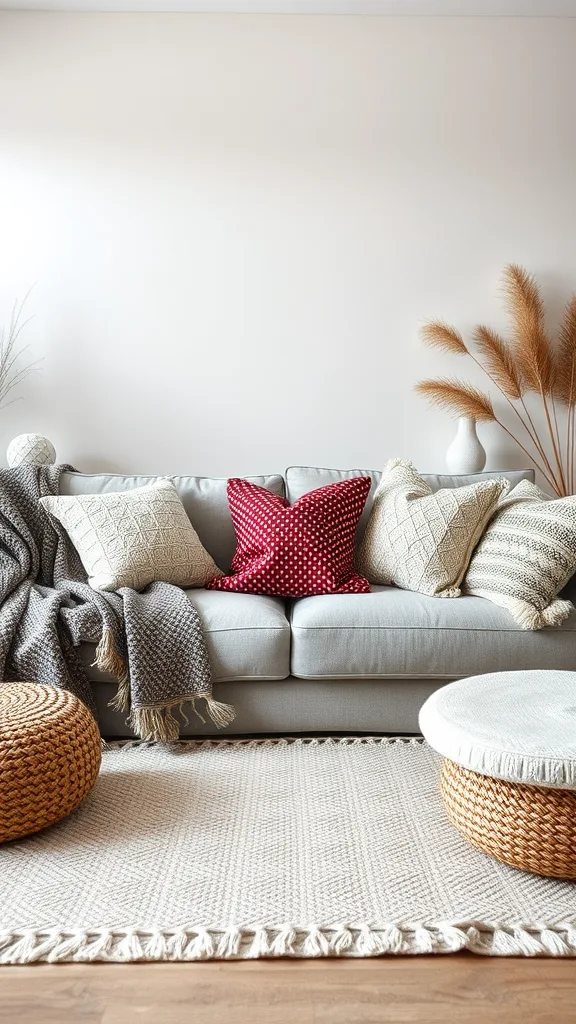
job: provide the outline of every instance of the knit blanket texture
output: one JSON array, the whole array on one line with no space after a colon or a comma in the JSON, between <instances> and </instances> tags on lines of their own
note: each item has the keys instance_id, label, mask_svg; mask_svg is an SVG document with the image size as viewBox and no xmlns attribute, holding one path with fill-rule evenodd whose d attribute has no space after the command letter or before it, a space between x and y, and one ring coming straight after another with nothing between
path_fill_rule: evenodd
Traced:
<instances>
[{"instance_id":1,"label":"knit blanket texture","mask_svg":"<svg viewBox=\"0 0 576 1024\"><path fill-rule=\"evenodd\" d=\"M129 726L144 740L169 741L179 738L179 711L185 722L184 705L189 705L204 722L196 702L203 700L208 715L219 728L234 720L234 709L213 699L210 662L198 613L181 588L161 582L152 583L140 593L125 587L113 593L92 590L78 554L61 525L40 506L39 497L59 493L61 475L71 466L24 466L0 470L0 680L28 680L64 688L75 694L96 716L94 697L78 648L84 642L97 643L95 665L118 680L118 690L111 706L126 713Z\"/></svg>"}]
</instances>

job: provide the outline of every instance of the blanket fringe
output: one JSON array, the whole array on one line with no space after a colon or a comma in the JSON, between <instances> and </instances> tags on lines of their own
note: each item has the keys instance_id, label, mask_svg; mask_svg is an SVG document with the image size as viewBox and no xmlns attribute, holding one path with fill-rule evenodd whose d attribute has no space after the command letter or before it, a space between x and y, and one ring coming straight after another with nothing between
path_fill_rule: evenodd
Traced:
<instances>
[{"instance_id":1,"label":"blanket fringe","mask_svg":"<svg viewBox=\"0 0 576 1024\"><path fill-rule=\"evenodd\" d=\"M120 655L116 649L113 630L105 626L95 652L96 658L92 665L101 671L111 674L118 682L118 690L114 698L109 702L109 706L120 712L128 712L130 694L128 666L125 658Z\"/></svg>"},{"instance_id":2,"label":"blanket fringe","mask_svg":"<svg viewBox=\"0 0 576 1024\"><path fill-rule=\"evenodd\" d=\"M132 709L128 717L128 725L144 741L171 742L179 739L179 724L172 712L172 707L163 707L159 708L146 708Z\"/></svg>"},{"instance_id":3,"label":"blanket fringe","mask_svg":"<svg viewBox=\"0 0 576 1024\"><path fill-rule=\"evenodd\" d=\"M173 713L176 708L183 718L187 722L183 709L185 704L189 703L201 722L206 723L196 706L196 699L192 698L185 701L180 701L164 706L132 709L127 720L129 726L143 741L172 742L179 740L180 728L180 723ZM223 728L230 724L235 718L234 708L211 698L205 697L209 717L218 728Z\"/></svg>"},{"instance_id":4,"label":"blanket fringe","mask_svg":"<svg viewBox=\"0 0 576 1024\"><path fill-rule=\"evenodd\" d=\"M205 720L197 708L196 701L201 697L205 699L209 717L218 728L225 728L234 721L236 714L232 706L215 700L212 696L202 695L191 697L158 707L130 708L130 679L127 661L116 649L113 629L105 627L95 652L96 658L92 665L97 667L100 671L113 675L118 681L118 690L107 706L120 713L129 713L127 723L143 741L172 742L179 739L180 725L172 710L177 707L184 722L188 724L184 709L184 704L189 703L200 721L205 725Z\"/></svg>"},{"instance_id":5,"label":"blanket fringe","mask_svg":"<svg viewBox=\"0 0 576 1024\"><path fill-rule=\"evenodd\" d=\"M254 925L244 928L233 925L223 929L193 926L171 931L135 928L61 931L54 929L36 931L32 929L0 933L0 964L20 964L38 962L87 962L174 961L224 959L252 959L283 956L314 958L331 957L373 957L385 955L451 954L463 949L485 956L576 957L576 928L569 922L550 928L527 924L506 926L490 922L469 921L454 923L383 924L379 926L364 924L298 927L287 924L273 927Z\"/></svg>"},{"instance_id":6,"label":"blanket fringe","mask_svg":"<svg viewBox=\"0 0 576 1024\"><path fill-rule=\"evenodd\" d=\"M235 720L236 714L234 708L230 705L217 701L210 697L205 697L208 714L213 723L219 728L223 728L229 725Z\"/></svg>"}]
</instances>

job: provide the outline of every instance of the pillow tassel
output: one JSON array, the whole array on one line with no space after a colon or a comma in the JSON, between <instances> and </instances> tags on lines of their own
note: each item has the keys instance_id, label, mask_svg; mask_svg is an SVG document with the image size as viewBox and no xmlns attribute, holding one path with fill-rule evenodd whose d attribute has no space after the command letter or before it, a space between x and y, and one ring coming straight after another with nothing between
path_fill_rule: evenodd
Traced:
<instances>
[{"instance_id":1,"label":"pillow tassel","mask_svg":"<svg viewBox=\"0 0 576 1024\"><path fill-rule=\"evenodd\" d=\"M575 607L570 600L554 599L544 610L539 610L525 600L485 589L475 587L464 590L467 594L486 599L508 611L516 623L524 630L535 631L548 626L558 626L569 617Z\"/></svg>"},{"instance_id":2,"label":"pillow tassel","mask_svg":"<svg viewBox=\"0 0 576 1024\"><path fill-rule=\"evenodd\" d=\"M558 626L569 617L574 608L572 601L561 599L556 599L541 612L543 626Z\"/></svg>"}]
</instances>

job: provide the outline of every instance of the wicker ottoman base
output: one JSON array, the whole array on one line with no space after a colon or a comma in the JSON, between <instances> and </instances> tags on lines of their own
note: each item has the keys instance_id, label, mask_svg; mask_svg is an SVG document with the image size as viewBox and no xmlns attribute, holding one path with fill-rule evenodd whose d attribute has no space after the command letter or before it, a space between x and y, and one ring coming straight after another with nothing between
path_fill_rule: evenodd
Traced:
<instances>
[{"instance_id":1,"label":"wicker ottoman base","mask_svg":"<svg viewBox=\"0 0 576 1024\"><path fill-rule=\"evenodd\" d=\"M576 792L571 790L548 788L513 783L476 773L444 758L441 774L441 792L448 817L470 843L503 862L525 871L547 876L563 878L576 878Z\"/></svg>"},{"instance_id":2,"label":"wicker ottoman base","mask_svg":"<svg viewBox=\"0 0 576 1024\"><path fill-rule=\"evenodd\" d=\"M71 693L54 687L29 683L0 683L0 842L16 839L37 831L60 820L78 807L95 782L101 762L101 741L97 724L88 709Z\"/></svg>"}]
</instances>

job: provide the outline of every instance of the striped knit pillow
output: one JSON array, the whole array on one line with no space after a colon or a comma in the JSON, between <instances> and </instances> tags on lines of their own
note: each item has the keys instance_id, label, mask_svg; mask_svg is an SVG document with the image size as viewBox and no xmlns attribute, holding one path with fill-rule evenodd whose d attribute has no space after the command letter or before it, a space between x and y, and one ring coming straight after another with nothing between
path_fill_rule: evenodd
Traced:
<instances>
[{"instance_id":1,"label":"striped knit pillow","mask_svg":"<svg viewBox=\"0 0 576 1024\"><path fill-rule=\"evenodd\" d=\"M575 608L570 601L555 599L576 570L576 495L552 500L531 482L524 480L502 499L472 557L462 588L463 593L483 597L508 610L519 625L530 630L560 625Z\"/></svg>"}]
</instances>

